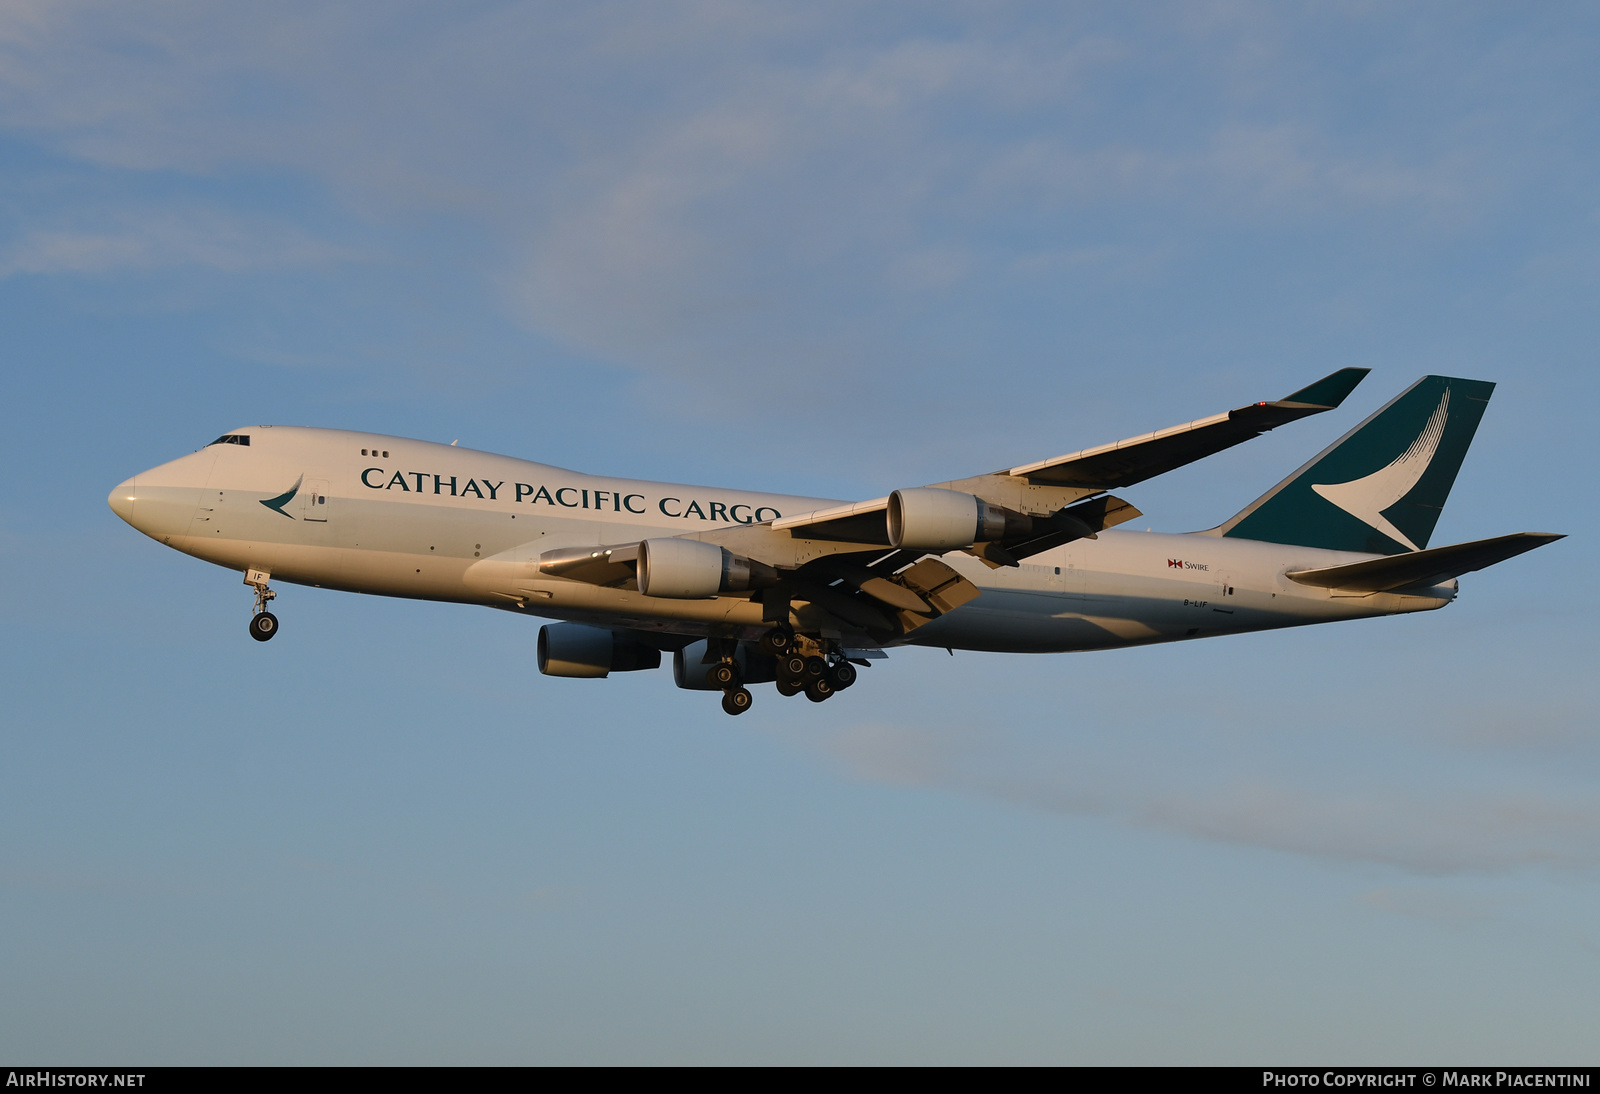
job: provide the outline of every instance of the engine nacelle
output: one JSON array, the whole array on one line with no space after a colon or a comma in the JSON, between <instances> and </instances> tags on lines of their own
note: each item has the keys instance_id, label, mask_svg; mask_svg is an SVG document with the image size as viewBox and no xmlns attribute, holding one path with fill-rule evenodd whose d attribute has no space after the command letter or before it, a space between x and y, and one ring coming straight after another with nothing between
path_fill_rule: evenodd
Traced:
<instances>
[{"instance_id":1,"label":"engine nacelle","mask_svg":"<svg viewBox=\"0 0 1600 1094\"><path fill-rule=\"evenodd\" d=\"M720 546L697 540L667 538L643 540L638 546L637 578L640 591L648 596L679 599L701 599L715 596L721 592L739 592L776 583L778 572L765 564L733 554Z\"/></svg>"},{"instance_id":2,"label":"engine nacelle","mask_svg":"<svg viewBox=\"0 0 1600 1094\"><path fill-rule=\"evenodd\" d=\"M970 494L938 488L915 488L894 491L889 498L887 516L889 540L894 547L927 551L960 549L979 542L995 541L1029 532L1032 527L1032 518L995 505Z\"/></svg>"},{"instance_id":3,"label":"engine nacelle","mask_svg":"<svg viewBox=\"0 0 1600 1094\"><path fill-rule=\"evenodd\" d=\"M702 638L675 652L673 662L674 683L681 689L711 691L721 690L718 686L708 683L705 676L712 665L704 662L707 644ZM746 684L766 683L776 679L776 659L763 654L750 643L740 642L735 654L735 662L739 668L741 681Z\"/></svg>"},{"instance_id":4,"label":"engine nacelle","mask_svg":"<svg viewBox=\"0 0 1600 1094\"><path fill-rule=\"evenodd\" d=\"M632 671L657 668L661 665L661 650L623 639L610 630L576 623L563 622L541 626L537 642L537 663L540 672L545 675L574 678L603 678L613 671Z\"/></svg>"}]
</instances>

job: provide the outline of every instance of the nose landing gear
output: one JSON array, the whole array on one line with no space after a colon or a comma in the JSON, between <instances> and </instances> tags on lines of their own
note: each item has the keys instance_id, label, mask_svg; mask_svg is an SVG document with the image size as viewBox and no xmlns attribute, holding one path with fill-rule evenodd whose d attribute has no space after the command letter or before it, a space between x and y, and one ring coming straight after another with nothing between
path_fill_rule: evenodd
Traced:
<instances>
[{"instance_id":1,"label":"nose landing gear","mask_svg":"<svg viewBox=\"0 0 1600 1094\"><path fill-rule=\"evenodd\" d=\"M279 624L276 616L267 610L267 605L277 594L267 586L271 575L265 571L249 570L245 572L244 584L254 587L256 594L254 611L249 626L250 636L257 641L264 642L270 640L278 632Z\"/></svg>"}]
</instances>

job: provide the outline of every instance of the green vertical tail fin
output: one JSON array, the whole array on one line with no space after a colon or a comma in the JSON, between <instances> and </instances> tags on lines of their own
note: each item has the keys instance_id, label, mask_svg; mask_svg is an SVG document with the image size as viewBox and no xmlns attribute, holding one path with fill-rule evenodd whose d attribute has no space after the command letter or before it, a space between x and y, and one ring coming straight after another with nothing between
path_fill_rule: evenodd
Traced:
<instances>
[{"instance_id":1,"label":"green vertical tail fin","mask_svg":"<svg viewBox=\"0 0 1600 1094\"><path fill-rule=\"evenodd\" d=\"M1218 535L1303 546L1380 554L1394 554L1425 549L1494 388L1493 383L1440 376L1425 376L1278 485L1212 532Z\"/></svg>"}]
</instances>

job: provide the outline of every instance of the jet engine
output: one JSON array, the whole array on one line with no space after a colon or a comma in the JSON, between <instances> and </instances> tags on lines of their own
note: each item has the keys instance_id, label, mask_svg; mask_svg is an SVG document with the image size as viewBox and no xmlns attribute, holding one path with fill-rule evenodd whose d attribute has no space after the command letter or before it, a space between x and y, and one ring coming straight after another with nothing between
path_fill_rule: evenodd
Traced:
<instances>
[{"instance_id":1,"label":"jet engine","mask_svg":"<svg viewBox=\"0 0 1600 1094\"><path fill-rule=\"evenodd\" d=\"M637 580L640 591L648 596L679 599L701 599L715 596L721 592L738 592L774 584L778 577L776 570L762 563L736 555L719 546L697 540L665 538L644 540L638 545Z\"/></svg>"},{"instance_id":2,"label":"jet engine","mask_svg":"<svg viewBox=\"0 0 1600 1094\"><path fill-rule=\"evenodd\" d=\"M620 637L612 630L580 624L564 622L541 626L537 642L537 663L540 672L545 675L576 678L603 678L613 671L632 671L657 668L661 665L661 651Z\"/></svg>"},{"instance_id":3,"label":"jet engine","mask_svg":"<svg viewBox=\"0 0 1600 1094\"><path fill-rule=\"evenodd\" d=\"M994 541L1031 532L1032 518L990 503L971 494L930 487L896 490L890 495L887 513L888 533L891 544L897 548L928 551L964 548L978 542Z\"/></svg>"}]
</instances>

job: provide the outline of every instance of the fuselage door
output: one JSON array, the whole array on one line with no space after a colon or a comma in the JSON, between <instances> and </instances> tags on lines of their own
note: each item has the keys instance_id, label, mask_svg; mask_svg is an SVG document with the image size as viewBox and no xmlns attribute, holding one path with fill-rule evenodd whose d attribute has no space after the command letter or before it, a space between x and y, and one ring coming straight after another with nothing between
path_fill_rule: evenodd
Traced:
<instances>
[{"instance_id":1,"label":"fuselage door","mask_svg":"<svg viewBox=\"0 0 1600 1094\"><path fill-rule=\"evenodd\" d=\"M1053 591L1070 599L1081 600L1086 597L1086 575L1080 560L1068 555L1057 555L1053 561L1061 564L1049 566L1046 570L1046 587Z\"/></svg>"},{"instance_id":2,"label":"fuselage door","mask_svg":"<svg viewBox=\"0 0 1600 1094\"><path fill-rule=\"evenodd\" d=\"M307 479L301 491L302 506L301 519L305 521L326 522L328 518L328 480L316 479Z\"/></svg>"},{"instance_id":3,"label":"fuselage door","mask_svg":"<svg viewBox=\"0 0 1600 1094\"><path fill-rule=\"evenodd\" d=\"M1216 577L1215 596L1213 603L1214 610L1228 614L1232 614L1235 609L1235 589L1232 583L1231 575L1224 573Z\"/></svg>"}]
</instances>

